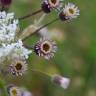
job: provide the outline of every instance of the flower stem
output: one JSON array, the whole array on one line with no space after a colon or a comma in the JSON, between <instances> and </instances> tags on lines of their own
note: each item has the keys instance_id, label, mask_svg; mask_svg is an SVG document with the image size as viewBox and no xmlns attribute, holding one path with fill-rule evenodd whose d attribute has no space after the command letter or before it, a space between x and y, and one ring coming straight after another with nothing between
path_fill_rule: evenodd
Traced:
<instances>
[{"instance_id":1,"label":"flower stem","mask_svg":"<svg viewBox=\"0 0 96 96\"><path fill-rule=\"evenodd\" d=\"M35 15L43 11L42 10L41 8L40 10L38 10L35 12L30 13L26 15L19 18L19 20L23 20Z\"/></svg>"},{"instance_id":2,"label":"flower stem","mask_svg":"<svg viewBox=\"0 0 96 96\"><path fill-rule=\"evenodd\" d=\"M41 70L32 69L32 72L40 74L46 76L47 78L51 78L52 76L47 73L40 71Z\"/></svg>"},{"instance_id":3,"label":"flower stem","mask_svg":"<svg viewBox=\"0 0 96 96\"><path fill-rule=\"evenodd\" d=\"M23 46L27 48L28 49L34 49L34 46L31 46L23 43Z\"/></svg>"},{"instance_id":4,"label":"flower stem","mask_svg":"<svg viewBox=\"0 0 96 96\"><path fill-rule=\"evenodd\" d=\"M3 96L7 96L7 94L5 86L5 81L4 83L3 79L0 78L0 87L1 93L0 94L3 94L2 95ZM0 95L0 96L1 96L1 95Z\"/></svg>"},{"instance_id":5,"label":"flower stem","mask_svg":"<svg viewBox=\"0 0 96 96\"><path fill-rule=\"evenodd\" d=\"M42 29L50 25L59 20L59 18L57 18L48 23L39 28L34 32L28 36L23 39L22 41L24 41L29 38L33 35L35 34Z\"/></svg>"}]
</instances>

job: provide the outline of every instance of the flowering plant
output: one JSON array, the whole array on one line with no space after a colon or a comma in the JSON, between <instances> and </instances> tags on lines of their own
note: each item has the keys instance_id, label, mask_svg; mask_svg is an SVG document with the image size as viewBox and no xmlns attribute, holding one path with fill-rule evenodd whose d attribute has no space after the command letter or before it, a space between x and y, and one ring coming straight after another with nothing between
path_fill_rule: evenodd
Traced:
<instances>
[{"instance_id":1,"label":"flowering plant","mask_svg":"<svg viewBox=\"0 0 96 96\"><path fill-rule=\"evenodd\" d=\"M15 16L14 12L10 13L8 11L9 8L12 3L12 0L1 0L0 2L2 6L1 5L0 18L0 69L1 73L6 75L9 74L17 77L20 76L24 75L28 69L28 59L32 53L34 53L38 56L48 60L52 59L57 51L58 48L57 47L56 40L55 42L50 34L49 33L47 28L46 30L46 27L55 22L59 20L63 21L70 21L70 23L72 19L77 18L79 14L79 10L77 6L72 3L65 4L63 1L64 0L43 0L41 4L41 9L35 12L33 12L24 16L18 17L20 18L15 17ZM40 73L50 77L53 83L57 84L58 85L65 89L67 89L69 85L70 81L70 79L59 75L54 75L50 76L47 74L43 72L36 70L32 69L32 71ZM32 94L28 91L25 90L25 89L17 87L18 86L13 85L9 84L11 85L8 85L5 91L7 91L6 95L7 94L10 96L32 96ZM38 14L38 13L42 12L44 13L39 20L34 22L35 23L30 25L26 28L25 28L23 32L21 32L21 28L19 23L23 20L33 16L34 15ZM52 13L50 12L55 11L57 15L57 18L46 24L42 26L41 27L41 22L47 14ZM34 35L36 34L40 35L40 40L33 45L31 45L31 46L25 43L25 41Z\"/></svg>"}]
</instances>

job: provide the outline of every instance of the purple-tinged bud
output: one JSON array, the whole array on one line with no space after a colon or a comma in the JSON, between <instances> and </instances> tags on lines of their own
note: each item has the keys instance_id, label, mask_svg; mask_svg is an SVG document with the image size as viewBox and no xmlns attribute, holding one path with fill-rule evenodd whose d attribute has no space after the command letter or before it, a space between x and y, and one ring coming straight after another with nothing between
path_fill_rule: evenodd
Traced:
<instances>
[{"instance_id":1,"label":"purple-tinged bud","mask_svg":"<svg viewBox=\"0 0 96 96\"><path fill-rule=\"evenodd\" d=\"M43 2L41 6L43 11L46 13L50 13L51 11L51 9L48 3L44 2Z\"/></svg>"},{"instance_id":2,"label":"purple-tinged bud","mask_svg":"<svg viewBox=\"0 0 96 96\"><path fill-rule=\"evenodd\" d=\"M1 4L6 5L10 5L12 2L12 0L1 0Z\"/></svg>"},{"instance_id":3,"label":"purple-tinged bud","mask_svg":"<svg viewBox=\"0 0 96 96\"><path fill-rule=\"evenodd\" d=\"M59 17L61 21L65 21L68 20L63 12L62 11L59 15Z\"/></svg>"},{"instance_id":4,"label":"purple-tinged bud","mask_svg":"<svg viewBox=\"0 0 96 96\"><path fill-rule=\"evenodd\" d=\"M60 86L65 89L67 89L68 88L70 83L70 79L65 77L63 77L59 75L56 75L52 77L52 79L53 83L54 83Z\"/></svg>"},{"instance_id":5,"label":"purple-tinged bud","mask_svg":"<svg viewBox=\"0 0 96 96\"><path fill-rule=\"evenodd\" d=\"M12 0L0 0L0 8L1 6L0 10L3 11L8 11L12 2Z\"/></svg>"}]
</instances>

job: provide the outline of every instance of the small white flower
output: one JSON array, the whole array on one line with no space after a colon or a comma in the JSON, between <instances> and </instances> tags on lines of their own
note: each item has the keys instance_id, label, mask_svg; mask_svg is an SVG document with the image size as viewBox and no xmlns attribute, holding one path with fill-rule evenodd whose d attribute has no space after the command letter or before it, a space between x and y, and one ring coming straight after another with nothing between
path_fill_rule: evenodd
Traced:
<instances>
[{"instance_id":1,"label":"small white flower","mask_svg":"<svg viewBox=\"0 0 96 96\"><path fill-rule=\"evenodd\" d=\"M29 56L28 55L32 53L32 51L27 49L27 48L24 47L22 41L20 40L18 40L18 42L13 44L14 46L14 47L12 55L14 57L19 57L23 58L28 59Z\"/></svg>"},{"instance_id":2,"label":"small white flower","mask_svg":"<svg viewBox=\"0 0 96 96\"><path fill-rule=\"evenodd\" d=\"M0 19L2 19L6 18L6 12L4 11L2 12L0 12Z\"/></svg>"},{"instance_id":3,"label":"small white flower","mask_svg":"<svg viewBox=\"0 0 96 96\"><path fill-rule=\"evenodd\" d=\"M9 19L7 20L12 19L14 18L14 13L8 13L6 17L6 19Z\"/></svg>"},{"instance_id":4,"label":"small white flower","mask_svg":"<svg viewBox=\"0 0 96 96\"><path fill-rule=\"evenodd\" d=\"M9 65L9 72L13 75L19 76L20 75L21 76L25 73L27 69L27 65L26 61L19 59L13 59L12 63Z\"/></svg>"},{"instance_id":5,"label":"small white flower","mask_svg":"<svg viewBox=\"0 0 96 96\"><path fill-rule=\"evenodd\" d=\"M7 90L9 95L10 96L22 96L22 92L21 92L20 88L14 85L10 86L9 85L7 89L9 90Z\"/></svg>"},{"instance_id":6,"label":"small white flower","mask_svg":"<svg viewBox=\"0 0 96 96\"><path fill-rule=\"evenodd\" d=\"M37 42L37 43L34 47L34 52L39 56L44 57L44 58L49 60L49 59L53 57L55 52L57 51L57 47L55 42L49 39L43 38L42 39L41 38L39 42Z\"/></svg>"},{"instance_id":7,"label":"small white flower","mask_svg":"<svg viewBox=\"0 0 96 96\"><path fill-rule=\"evenodd\" d=\"M10 43L14 41L16 36L15 37L18 27L19 29L18 23L19 23L17 19L14 19L14 13L7 13L4 11L2 12L0 12L0 43L7 43L5 44Z\"/></svg>"},{"instance_id":8,"label":"small white flower","mask_svg":"<svg viewBox=\"0 0 96 96\"><path fill-rule=\"evenodd\" d=\"M69 3L66 5L65 6L61 12L60 12L59 16L61 20L70 20L74 18L75 18L79 17L77 16L80 15L80 9L79 11L78 7L71 3Z\"/></svg>"},{"instance_id":9,"label":"small white flower","mask_svg":"<svg viewBox=\"0 0 96 96\"><path fill-rule=\"evenodd\" d=\"M67 3L69 4L64 6L66 7L63 9L64 15L65 13L66 18L70 19L75 18L79 15L81 14L79 14L80 10L79 11L78 7L71 3Z\"/></svg>"},{"instance_id":10,"label":"small white flower","mask_svg":"<svg viewBox=\"0 0 96 96\"><path fill-rule=\"evenodd\" d=\"M15 86L15 85L12 84L8 86L7 89L9 96L32 96L32 93L27 90L24 88Z\"/></svg>"},{"instance_id":11,"label":"small white flower","mask_svg":"<svg viewBox=\"0 0 96 96\"><path fill-rule=\"evenodd\" d=\"M21 40L17 41L19 42L8 44L4 44L4 42L0 48L0 58L5 58L6 57L10 59L15 58L21 58L25 60L26 58L27 60L29 56L32 52L33 51L29 50L23 46L23 44Z\"/></svg>"}]
</instances>

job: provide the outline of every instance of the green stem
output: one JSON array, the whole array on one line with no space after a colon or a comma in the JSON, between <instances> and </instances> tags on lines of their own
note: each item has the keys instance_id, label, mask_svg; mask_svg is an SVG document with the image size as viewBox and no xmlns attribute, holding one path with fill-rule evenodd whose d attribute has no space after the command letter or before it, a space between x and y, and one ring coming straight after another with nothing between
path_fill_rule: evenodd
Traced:
<instances>
[{"instance_id":1,"label":"green stem","mask_svg":"<svg viewBox=\"0 0 96 96\"><path fill-rule=\"evenodd\" d=\"M41 23L44 19L46 15L45 13L37 20L39 21L36 20L34 24L36 26L40 26Z\"/></svg>"},{"instance_id":2,"label":"green stem","mask_svg":"<svg viewBox=\"0 0 96 96\"><path fill-rule=\"evenodd\" d=\"M53 77L47 73L46 73L39 70L33 69L31 71L38 74L38 73L45 76L49 78Z\"/></svg>"},{"instance_id":3,"label":"green stem","mask_svg":"<svg viewBox=\"0 0 96 96\"><path fill-rule=\"evenodd\" d=\"M23 20L28 18L41 12L42 12L42 9L39 10L35 12L30 13L26 15L19 18L19 20Z\"/></svg>"},{"instance_id":4,"label":"green stem","mask_svg":"<svg viewBox=\"0 0 96 96\"><path fill-rule=\"evenodd\" d=\"M2 96L8 96L6 90L5 85L6 87L4 80L0 78L0 90L2 91L1 95L2 93Z\"/></svg>"},{"instance_id":5,"label":"green stem","mask_svg":"<svg viewBox=\"0 0 96 96\"><path fill-rule=\"evenodd\" d=\"M59 20L59 18L57 18L48 23L39 28L34 32L28 36L23 39L22 41L24 41L29 38L33 35L40 31L42 29L50 25Z\"/></svg>"}]
</instances>

